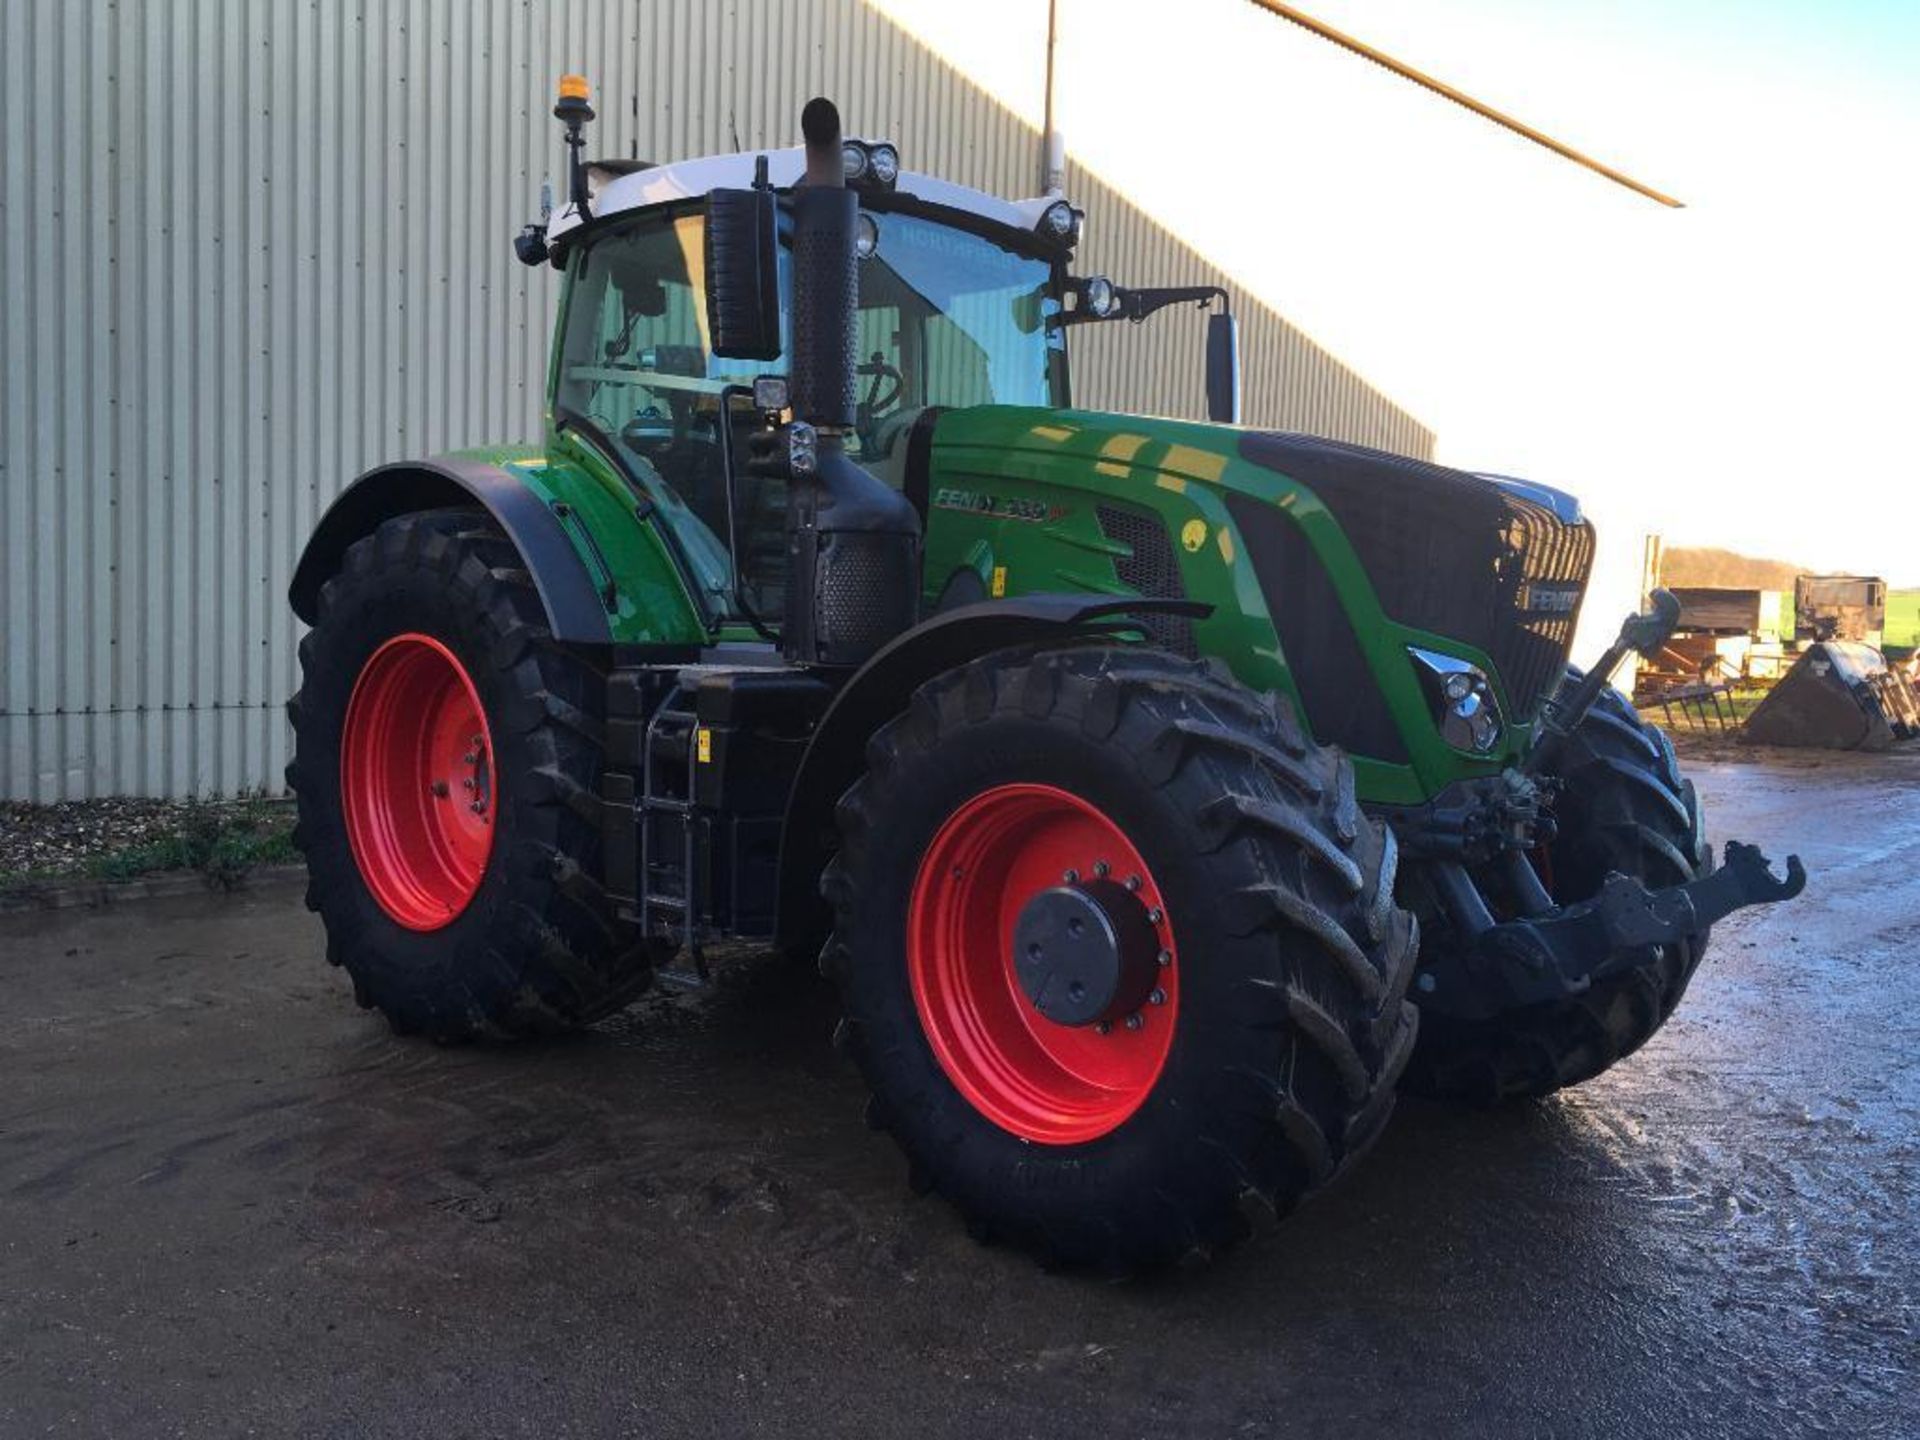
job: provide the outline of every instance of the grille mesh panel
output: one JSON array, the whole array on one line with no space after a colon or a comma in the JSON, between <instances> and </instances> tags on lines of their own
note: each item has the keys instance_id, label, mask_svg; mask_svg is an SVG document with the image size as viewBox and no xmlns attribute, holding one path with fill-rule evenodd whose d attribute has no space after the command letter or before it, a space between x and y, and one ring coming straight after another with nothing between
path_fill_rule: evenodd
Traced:
<instances>
[{"instance_id":1,"label":"grille mesh panel","mask_svg":"<svg viewBox=\"0 0 1920 1440\"><path fill-rule=\"evenodd\" d=\"M1129 545L1132 555L1113 560L1117 578L1143 595L1158 598L1185 598L1184 584L1165 527L1157 517L1102 503L1095 508L1101 531L1108 540ZM1148 614L1137 619L1155 645L1191 659L1198 655L1191 623L1186 617Z\"/></svg>"}]
</instances>

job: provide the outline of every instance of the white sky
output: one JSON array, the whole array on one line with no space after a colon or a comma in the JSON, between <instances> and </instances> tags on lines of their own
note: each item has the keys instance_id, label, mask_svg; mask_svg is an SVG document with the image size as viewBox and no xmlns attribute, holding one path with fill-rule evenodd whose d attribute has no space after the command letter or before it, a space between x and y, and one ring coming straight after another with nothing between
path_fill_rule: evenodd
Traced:
<instances>
[{"instance_id":1,"label":"white sky","mask_svg":"<svg viewBox=\"0 0 1920 1440\"><path fill-rule=\"evenodd\" d=\"M1675 212L1615 186L1240 0L1063 0L1056 107L1070 151L1438 431L1440 460L1536 478L1578 492L1600 524L1607 581L1587 614L1608 629L1632 597L1643 533L1920 585L1920 207L1920 0L1304 0L1303 9L1688 203ZM1042 108L1046 0L868 0L1036 125Z\"/></svg>"}]
</instances>

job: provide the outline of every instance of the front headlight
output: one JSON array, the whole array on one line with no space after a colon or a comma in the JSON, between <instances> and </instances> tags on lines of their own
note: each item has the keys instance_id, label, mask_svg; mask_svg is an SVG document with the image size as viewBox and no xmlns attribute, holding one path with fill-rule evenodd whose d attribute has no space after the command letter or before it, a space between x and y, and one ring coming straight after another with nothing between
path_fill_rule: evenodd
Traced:
<instances>
[{"instance_id":1,"label":"front headlight","mask_svg":"<svg viewBox=\"0 0 1920 1440\"><path fill-rule=\"evenodd\" d=\"M1497 700L1485 671L1457 657L1409 646L1409 653L1419 674L1442 738L1454 748L1486 755L1496 747L1505 728Z\"/></svg>"}]
</instances>

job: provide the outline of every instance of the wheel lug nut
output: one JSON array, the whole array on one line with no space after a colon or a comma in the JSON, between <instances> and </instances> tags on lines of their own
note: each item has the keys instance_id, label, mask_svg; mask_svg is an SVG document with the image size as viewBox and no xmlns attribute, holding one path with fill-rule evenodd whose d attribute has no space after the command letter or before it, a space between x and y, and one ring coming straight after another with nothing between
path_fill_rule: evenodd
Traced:
<instances>
[{"instance_id":1,"label":"wheel lug nut","mask_svg":"<svg viewBox=\"0 0 1920 1440\"><path fill-rule=\"evenodd\" d=\"M1068 884L1076 883L1080 877L1077 869L1068 868L1064 873L1063 878L1063 883Z\"/></svg>"},{"instance_id":2,"label":"wheel lug nut","mask_svg":"<svg viewBox=\"0 0 1920 1440\"><path fill-rule=\"evenodd\" d=\"M1156 907L1148 910L1148 918L1150 922L1155 925L1160 924L1164 918L1163 909Z\"/></svg>"},{"instance_id":3,"label":"wheel lug nut","mask_svg":"<svg viewBox=\"0 0 1920 1440\"><path fill-rule=\"evenodd\" d=\"M1125 882L1126 889L1131 892L1136 892L1140 890L1143 882L1140 876L1136 875L1130 875Z\"/></svg>"},{"instance_id":4,"label":"wheel lug nut","mask_svg":"<svg viewBox=\"0 0 1920 1440\"><path fill-rule=\"evenodd\" d=\"M1128 1031L1137 1031L1141 1029L1144 1023L1142 1016L1138 1012L1128 1015L1125 1022Z\"/></svg>"},{"instance_id":5,"label":"wheel lug nut","mask_svg":"<svg viewBox=\"0 0 1920 1440\"><path fill-rule=\"evenodd\" d=\"M1173 956L1170 951L1165 949L1160 949L1157 954L1156 959L1158 965L1163 968L1171 965Z\"/></svg>"},{"instance_id":6,"label":"wheel lug nut","mask_svg":"<svg viewBox=\"0 0 1920 1440\"><path fill-rule=\"evenodd\" d=\"M485 807L480 801L475 801L469 804L470 811L477 815L483 813Z\"/></svg>"},{"instance_id":7,"label":"wheel lug nut","mask_svg":"<svg viewBox=\"0 0 1920 1440\"><path fill-rule=\"evenodd\" d=\"M470 765L475 764L478 758L477 754L473 752L467 752L461 757L463 763Z\"/></svg>"},{"instance_id":8,"label":"wheel lug nut","mask_svg":"<svg viewBox=\"0 0 1920 1440\"><path fill-rule=\"evenodd\" d=\"M1155 988L1151 993L1149 997L1150 1003L1157 1006L1166 1004L1166 996L1165 991L1159 988Z\"/></svg>"},{"instance_id":9,"label":"wheel lug nut","mask_svg":"<svg viewBox=\"0 0 1920 1440\"><path fill-rule=\"evenodd\" d=\"M1110 873L1110 866L1106 861L1102 860L1096 862L1093 868L1097 878L1106 878Z\"/></svg>"},{"instance_id":10,"label":"wheel lug nut","mask_svg":"<svg viewBox=\"0 0 1920 1440\"><path fill-rule=\"evenodd\" d=\"M1110 1034L1111 1028L1111 1023L1107 1021L1103 1020L1097 1023L1096 1029L1098 1034L1105 1035Z\"/></svg>"},{"instance_id":11,"label":"wheel lug nut","mask_svg":"<svg viewBox=\"0 0 1920 1440\"><path fill-rule=\"evenodd\" d=\"M463 780L463 788L470 791L474 789L474 780L470 777Z\"/></svg>"}]
</instances>

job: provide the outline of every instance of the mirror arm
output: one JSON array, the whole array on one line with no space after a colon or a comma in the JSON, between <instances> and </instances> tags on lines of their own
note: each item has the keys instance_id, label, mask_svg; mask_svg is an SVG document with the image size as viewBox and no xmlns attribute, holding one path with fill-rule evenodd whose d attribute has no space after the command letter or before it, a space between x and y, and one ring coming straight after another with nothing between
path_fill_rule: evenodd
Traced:
<instances>
[{"instance_id":1,"label":"mirror arm","mask_svg":"<svg viewBox=\"0 0 1920 1440\"><path fill-rule=\"evenodd\" d=\"M1060 327L1078 324L1108 322L1124 319L1139 322L1171 305L1193 303L1203 308L1218 300L1221 314L1230 313L1230 298L1225 288L1214 286L1153 287L1133 289L1116 286L1114 292L1117 303L1113 311L1105 316L1096 315L1084 308L1061 312L1049 319L1050 326Z\"/></svg>"},{"instance_id":2,"label":"mirror arm","mask_svg":"<svg viewBox=\"0 0 1920 1440\"><path fill-rule=\"evenodd\" d=\"M1217 286L1184 286L1115 290L1120 303L1113 318L1124 318L1138 322L1171 305L1185 303L1193 303L1203 308L1218 299L1221 313L1227 313L1230 307L1230 299L1225 289Z\"/></svg>"}]
</instances>

